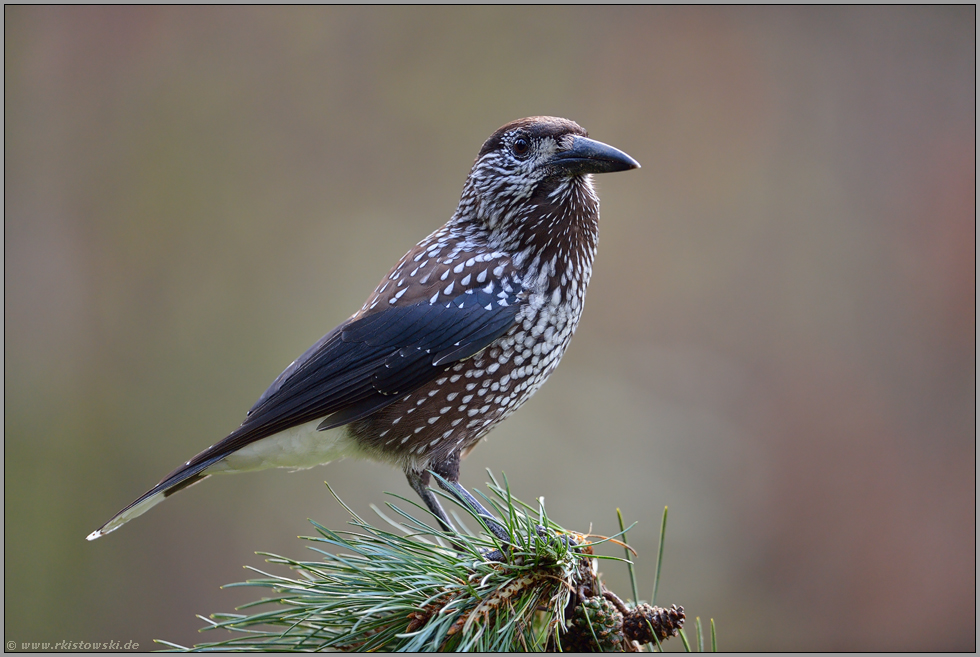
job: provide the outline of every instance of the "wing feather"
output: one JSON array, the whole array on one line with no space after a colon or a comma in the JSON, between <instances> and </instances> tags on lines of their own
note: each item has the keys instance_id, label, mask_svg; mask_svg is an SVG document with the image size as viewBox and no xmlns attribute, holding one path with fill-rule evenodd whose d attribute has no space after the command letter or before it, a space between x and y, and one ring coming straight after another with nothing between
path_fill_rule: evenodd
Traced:
<instances>
[{"instance_id":1,"label":"wing feather","mask_svg":"<svg viewBox=\"0 0 980 657\"><path fill-rule=\"evenodd\" d=\"M510 329L521 307L520 298L514 293L501 298L480 289L470 289L447 303L431 304L425 301L407 306L390 308L347 322L328 334L284 371L250 411L244 423L227 437L192 459L183 469L188 469L206 460L212 463L252 442L321 417L327 416L320 429L334 428L369 415L433 380L456 363L477 354Z\"/></svg>"},{"instance_id":2,"label":"wing feather","mask_svg":"<svg viewBox=\"0 0 980 657\"><path fill-rule=\"evenodd\" d=\"M122 510L100 529L89 536L90 540L109 532L142 513L168 495L206 477L206 470L219 460L253 442L327 415L317 429L335 428L370 415L437 378L456 363L477 354L512 328L524 300L518 294L495 296L482 289L468 289L448 303L429 304L427 300L411 305L386 309L346 322L330 332L286 368L254 405L240 427L169 474L163 480Z\"/></svg>"}]
</instances>

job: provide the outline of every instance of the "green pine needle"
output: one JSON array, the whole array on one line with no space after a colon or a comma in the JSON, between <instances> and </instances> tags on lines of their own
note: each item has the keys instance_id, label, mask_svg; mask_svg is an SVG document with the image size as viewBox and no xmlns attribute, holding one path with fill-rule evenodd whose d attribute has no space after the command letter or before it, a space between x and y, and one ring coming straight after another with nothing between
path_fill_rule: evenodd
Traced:
<instances>
[{"instance_id":1,"label":"green pine needle","mask_svg":"<svg viewBox=\"0 0 980 657\"><path fill-rule=\"evenodd\" d=\"M657 559L656 564L654 582L654 587L651 599L651 604L656 604L657 594L659 586L665 542L665 536L668 511L668 507L665 505L662 520Z\"/></svg>"},{"instance_id":2,"label":"green pine needle","mask_svg":"<svg viewBox=\"0 0 980 657\"><path fill-rule=\"evenodd\" d=\"M679 632L680 637L683 643L685 652L693 652L691 646L684 630L682 628Z\"/></svg>"},{"instance_id":3,"label":"green pine needle","mask_svg":"<svg viewBox=\"0 0 980 657\"><path fill-rule=\"evenodd\" d=\"M634 604L637 604L639 600L638 589L633 561L631 557L630 548L624 546L633 597ZM621 510L617 507L617 516L623 543L628 546L627 529L624 522ZM636 523L629 528L631 529Z\"/></svg>"},{"instance_id":4,"label":"green pine needle","mask_svg":"<svg viewBox=\"0 0 980 657\"><path fill-rule=\"evenodd\" d=\"M559 650L568 630L565 615L576 607L584 590L600 596L605 590L596 572L599 558L628 563L635 596L630 608L638 604L629 549L625 559L593 554L593 547L617 537L597 539L568 531L549 519L541 499L535 508L512 497L505 477L501 487L491 475L490 496L481 496L507 529L510 546L505 546L489 532L474 534L441 531L435 518L415 502L397 496L415 515L390 502L384 512L375 509L388 529L370 525L329 490L350 514L352 530L337 532L311 521L317 535L305 538L318 560L303 561L260 552L268 563L289 568L289 575L277 575L250 567L260 577L228 586L258 587L274 593L270 596L241 606L235 614L213 614L204 630L229 630L228 638L187 648L164 640L159 643L178 651L427 651L532 651ZM467 508L459 507L465 518L485 531L484 521ZM506 556L504 562L486 561L484 554L499 549ZM621 536L625 544L626 529L619 513ZM716 645L712 620L712 646ZM593 633L592 620L585 616Z\"/></svg>"}]
</instances>

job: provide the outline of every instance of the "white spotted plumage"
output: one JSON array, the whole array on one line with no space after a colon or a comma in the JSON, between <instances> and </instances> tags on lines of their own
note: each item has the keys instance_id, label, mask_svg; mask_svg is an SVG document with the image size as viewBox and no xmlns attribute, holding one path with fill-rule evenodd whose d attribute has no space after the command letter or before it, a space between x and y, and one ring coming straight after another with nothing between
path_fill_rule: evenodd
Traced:
<instances>
[{"instance_id":1,"label":"white spotted plumage","mask_svg":"<svg viewBox=\"0 0 980 657\"><path fill-rule=\"evenodd\" d=\"M363 306L361 313L370 311L387 292L387 282L398 279L406 291L417 285L414 295L435 303L476 285L503 303L518 290L524 301L514 326L481 353L450 368L454 379L449 385L443 376L427 386L414 406L421 411L432 397L433 410L423 413L427 434L439 431L444 416L450 416L441 435L463 432L451 447L448 443L437 450L415 448L421 438L413 438L399 460L404 467L419 470L445 455L442 449L470 448L535 393L557 366L579 323L597 246L598 228L598 200L589 175L564 178L541 198L533 197L539 181L526 167L509 168L507 150L494 150L475 163L455 214L449 222L418 243L399 263ZM379 417L350 428L362 442L372 446L371 436L385 422L394 424L413 411L404 402L397 402ZM549 137L537 146L546 159L560 144ZM441 271L435 291L430 278L434 270L421 272L430 261ZM430 438L424 445L433 449L444 441ZM477 405L470 405L474 399L485 400ZM469 420L464 423L455 415L462 415ZM459 404L452 403L464 392Z\"/></svg>"},{"instance_id":2,"label":"white spotted plumage","mask_svg":"<svg viewBox=\"0 0 980 657\"><path fill-rule=\"evenodd\" d=\"M627 154L590 139L575 122L551 117L532 117L506 124L485 142L465 182L457 209L451 219L404 255L355 314L291 365L258 400L242 426L186 463L119 513L89 539L106 534L169 495L211 474L281 466L301 468L349 456L362 456L397 464L405 470L410 483L446 527L449 519L426 487L430 468L457 482L459 460L496 424L520 407L555 370L579 323L597 245L599 212L591 175L639 167Z\"/></svg>"}]
</instances>

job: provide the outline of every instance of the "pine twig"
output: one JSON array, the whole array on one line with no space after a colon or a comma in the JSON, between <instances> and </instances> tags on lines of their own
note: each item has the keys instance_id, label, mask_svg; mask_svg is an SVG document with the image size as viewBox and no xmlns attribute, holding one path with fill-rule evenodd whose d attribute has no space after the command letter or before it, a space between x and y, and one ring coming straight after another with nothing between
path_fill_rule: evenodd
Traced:
<instances>
[{"instance_id":1,"label":"pine twig","mask_svg":"<svg viewBox=\"0 0 980 657\"><path fill-rule=\"evenodd\" d=\"M510 534L502 562L488 561L482 556L498 547L494 537L437 530L434 518L427 522L388 502L389 514L378 513L390 528L375 527L350 510L352 531L334 531L313 522L317 535L306 538L319 560L303 561L262 553L268 563L289 567L292 575L275 575L251 568L260 578L229 586L261 587L275 594L238 608L249 613L213 614L204 630L230 630L231 637L187 648L170 642L159 642L179 651L483 651L634 651L643 643L674 637L684 621L683 609L675 606L668 610L634 602L631 608L604 587L597 570L598 559L628 560L594 554L593 547L616 538L595 537L568 531L549 519L541 502L536 509L512 497L505 481L504 487L491 483L489 500ZM395 497L425 512L408 499Z\"/></svg>"}]
</instances>

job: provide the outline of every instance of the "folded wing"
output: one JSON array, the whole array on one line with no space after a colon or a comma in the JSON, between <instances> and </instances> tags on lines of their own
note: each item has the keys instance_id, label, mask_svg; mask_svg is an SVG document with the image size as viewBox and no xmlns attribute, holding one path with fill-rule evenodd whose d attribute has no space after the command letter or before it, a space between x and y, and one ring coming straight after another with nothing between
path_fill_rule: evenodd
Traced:
<instances>
[{"instance_id":1,"label":"folded wing","mask_svg":"<svg viewBox=\"0 0 980 657\"><path fill-rule=\"evenodd\" d=\"M391 307L347 322L332 330L292 364L274 382L253 407L242 425L222 440L195 456L119 513L89 538L106 534L165 497L207 476L205 469L246 445L299 425L324 417L317 429L326 430L366 417L430 382L458 362L474 356L510 330L524 301L518 294L491 293L479 288L469 289L449 301L431 304L427 301L399 307Z\"/></svg>"}]
</instances>

